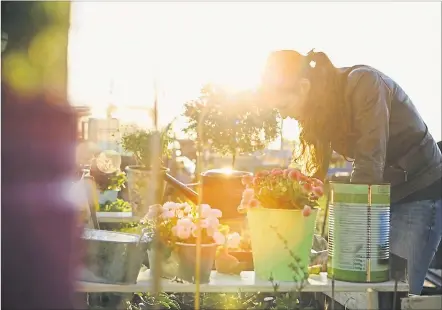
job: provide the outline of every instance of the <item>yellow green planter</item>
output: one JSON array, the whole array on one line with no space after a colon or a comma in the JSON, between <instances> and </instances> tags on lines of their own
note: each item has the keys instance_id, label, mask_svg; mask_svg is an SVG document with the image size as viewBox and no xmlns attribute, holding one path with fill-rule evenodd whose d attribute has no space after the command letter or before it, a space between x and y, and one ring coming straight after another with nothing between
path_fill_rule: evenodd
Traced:
<instances>
[{"instance_id":1,"label":"yellow green planter","mask_svg":"<svg viewBox=\"0 0 442 310\"><path fill-rule=\"evenodd\" d=\"M263 280L268 280L272 277L276 281L289 281L300 280L302 272L295 272L290 264L300 265L307 272L315 227L316 218L318 210L314 209L309 217L304 217L301 210L270 209L262 208L256 208L248 211L247 215L251 238L253 259L256 277ZM291 254L291 252L300 259L297 263Z\"/></svg>"}]
</instances>

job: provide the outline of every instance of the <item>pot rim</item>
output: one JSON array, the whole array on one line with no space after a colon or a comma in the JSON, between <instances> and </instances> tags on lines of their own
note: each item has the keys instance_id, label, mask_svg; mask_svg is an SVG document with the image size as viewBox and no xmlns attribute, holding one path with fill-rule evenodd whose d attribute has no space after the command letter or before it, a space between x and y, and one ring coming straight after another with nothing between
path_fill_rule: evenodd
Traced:
<instances>
[{"instance_id":1,"label":"pot rim","mask_svg":"<svg viewBox=\"0 0 442 310\"><path fill-rule=\"evenodd\" d=\"M257 208L252 208L247 211L248 212L250 212L252 210L269 210L283 212L291 211L294 212L303 212L303 209L279 209L271 208L259 207L255 207ZM311 207L312 211L318 211L321 209L318 207Z\"/></svg>"},{"instance_id":2,"label":"pot rim","mask_svg":"<svg viewBox=\"0 0 442 310\"><path fill-rule=\"evenodd\" d=\"M196 244L192 244L179 242L175 242L176 246L177 245L183 246L196 247ZM208 247L219 246L219 245L215 243L210 243L212 244L201 244L201 247Z\"/></svg>"},{"instance_id":3,"label":"pot rim","mask_svg":"<svg viewBox=\"0 0 442 310\"><path fill-rule=\"evenodd\" d=\"M122 232L114 231L103 230L90 228L83 228L83 234L81 235L81 239L96 241L107 241L105 240L97 240L88 238L84 238L84 233L87 231L104 231L111 234L116 235L122 235L134 237L138 237L139 239L140 235L139 234ZM142 239L140 240L138 239L137 241L129 242L110 241L110 242L119 243L128 243L133 244L142 243L146 243L148 242Z\"/></svg>"},{"instance_id":4,"label":"pot rim","mask_svg":"<svg viewBox=\"0 0 442 310\"><path fill-rule=\"evenodd\" d=\"M235 170L233 169L231 174L226 173L224 169L211 169L201 173L201 176L208 178L241 178L248 175L253 177L253 173L248 171L239 170Z\"/></svg>"},{"instance_id":5,"label":"pot rim","mask_svg":"<svg viewBox=\"0 0 442 310\"><path fill-rule=\"evenodd\" d=\"M127 171L132 170L140 171L144 171L148 172L152 171L152 169L147 167L143 165L129 165L125 167L126 172ZM169 172L170 169L162 166L161 168L160 166L160 172Z\"/></svg>"}]
</instances>

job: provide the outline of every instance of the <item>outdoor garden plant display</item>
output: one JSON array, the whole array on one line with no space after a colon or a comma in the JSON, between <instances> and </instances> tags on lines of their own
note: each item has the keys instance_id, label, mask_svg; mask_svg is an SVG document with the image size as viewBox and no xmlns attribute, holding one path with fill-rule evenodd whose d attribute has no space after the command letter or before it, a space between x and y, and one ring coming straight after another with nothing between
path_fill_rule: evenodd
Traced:
<instances>
[{"instance_id":1,"label":"outdoor garden plant display","mask_svg":"<svg viewBox=\"0 0 442 310\"><path fill-rule=\"evenodd\" d=\"M323 185L321 181L306 176L296 169L274 169L270 171L260 171L253 177L246 177L242 180L246 186L241 203L238 208L238 212L246 212L251 236L253 258L256 276L263 279L268 279L271 274L275 280L286 281L293 281L293 274L288 266L291 259L291 252L299 258L302 265L308 266L314 231L317 212L318 200L323 194ZM287 244L281 243L280 238L287 240ZM272 230L277 229L277 234Z\"/></svg>"},{"instance_id":2,"label":"outdoor garden plant display","mask_svg":"<svg viewBox=\"0 0 442 310\"><path fill-rule=\"evenodd\" d=\"M151 269L157 266L153 260L155 256L153 251L158 250L159 252L161 270L155 273L167 278L178 278L190 282L194 282L196 255L196 239L198 232L197 219L200 218L201 247L200 283L209 283L210 274L213 267L218 246L226 244L226 237L228 233L228 227L220 224L219 220L222 216L221 210L213 209L208 205L205 204L201 205L201 214L198 214L197 209L193 206L187 203L168 202L163 205L153 205L149 207L149 211L140 222L144 227L150 241L148 250L149 262Z\"/></svg>"},{"instance_id":3,"label":"outdoor garden plant display","mask_svg":"<svg viewBox=\"0 0 442 310\"><path fill-rule=\"evenodd\" d=\"M154 139L154 132L140 129L122 136L122 146L126 152L133 153L138 165L130 166L126 168L128 183L129 200L132 206L134 213L138 215L145 215L148 206L160 202L163 196L165 186L164 175L167 171L166 168L161 168L157 180L157 192L153 195L148 196L148 191L153 183L153 179L151 166L152 162L152 142ZM168 155L168 148L173 139L171 129L171 123L160 133L160 153L163 157Z\"/></svg>"},{"instance_id":4,"label":"outdoor garden plant display","mask_svg":"<svg viewBox=\"0 0 442 310\"><path fill-rule=\"evenodd\" d=\"M253 93L248 91L240 92L230 92L213 85L206 85L201 89L199 98L185 104L184 116L188 119L188 125L183 131L188 134L190 139L198 139L199 148L224 156L231 156L231 171L226 172L219 166L213 166L214 170L203 172L203 191L202 198L204 202L222 210L224 214L224 219L244 219L235 210L241 199L241 194L245 187L241 183L241 177L248 173L244 171L235 171L235 168L245 170L241 167L236 167L236 160L239 155L248 154L262 150L271 142L277 138L280 128L276 110L264 108L255 101ZM232 224L232 229L236 226Z\"/></svg>"}]
</instances>

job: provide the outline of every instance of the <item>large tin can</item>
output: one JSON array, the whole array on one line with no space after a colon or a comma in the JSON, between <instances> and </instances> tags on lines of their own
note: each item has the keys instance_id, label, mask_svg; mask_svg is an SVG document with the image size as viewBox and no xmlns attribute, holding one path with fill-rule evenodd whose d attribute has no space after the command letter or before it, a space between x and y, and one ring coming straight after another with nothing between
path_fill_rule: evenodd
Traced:
<instances>
[{"instance_id":1,"label":"large tin can","mask_svg":"<svg viewBox=\"0 0 442 310\"><path fill-rule=\"evenodd\" d=\"M389 280L389 246L390 224L390 184L369 185L365 184L353 184L330 182L330 189L328 252L328 276L333 277L337 280L352 282L383 282Z\"/></svg>"}]
</instances>

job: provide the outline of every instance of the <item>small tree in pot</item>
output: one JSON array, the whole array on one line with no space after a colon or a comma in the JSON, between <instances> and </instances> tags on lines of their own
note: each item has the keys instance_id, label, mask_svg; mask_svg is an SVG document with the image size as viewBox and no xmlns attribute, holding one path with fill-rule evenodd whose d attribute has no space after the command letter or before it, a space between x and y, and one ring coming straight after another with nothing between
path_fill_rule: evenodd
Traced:
<instances>
[{"instance_id":1,"label":"small tree in pot","mask_svg":"<svg viewBox=\"0 0 442 310\"><path fill-rule=\"evenodd\" d=\"M238 155L242 153L249 154L264 149L267 144L275 139L279 133L278 119L276 110L266 108L255 100L256 96L250 91L232 93L210 85L206 85L201 90L199 98L186 103L184 115L188 118L188 126L183 130L193 138L198 137L199 148L201 152L201 145L209 146L211 151L224 155L232 155L232 168L235 168L235 161ZM242 172L237 172L226 174L222 171L208 171L203 173L202 186L202 198L203 202L222 210L224 220L235 220L239 218L240 222L228 222L233 228L242 223L242 217L236 212L236 208L240 202L244 187L241 183ZM239 230L239 226L234 230Z\"/></svg>"},{"instance_id":2,"label":"small tree in pot","mask_svg":"<svg viewBox=\"0 0 442 310\"><path fill-rule=\"evenodd\" d=\"M129 166L126 169L128 184L129 197L133 210L137 214L145 214L147 206L160 202L164 193L165 183L164 178L167 168L161 167L157 182L157 192L153 195L148 195L147 192L153 181L152 170L152 163L154 159L152 156L152 144L154 140L155 131L139 130L123 135L122 140L122 146L127 152L131 152L137 161L137 165ZM169 124L160 134L160 153L163 158L168 155L168 149L173 140L172 129L172 124Z\"/></svg>"},{"instance_id":3,"label":"small tree in pot","mask_svg":"<svg viewBox=\"0 0 442 310\"><path fill-rule=\"evenodd\" d=\"M196 137L197 133L198 124L203 121L202 143L207 146L213 151L225 155L232 155L232 170L235 166L235 162L237 155L244 153L249 154L265 148L265 146L276 139L280 130L277 111L273 109L266 109L255 101L252 92L248 91L234 93L230 93L220 88L215 87L211 85L206 85L201 89L199 98L185 103L185 110L184 114L189 120L188 125L183 131L193 137Z\"/></svg>"}]
</instances>

